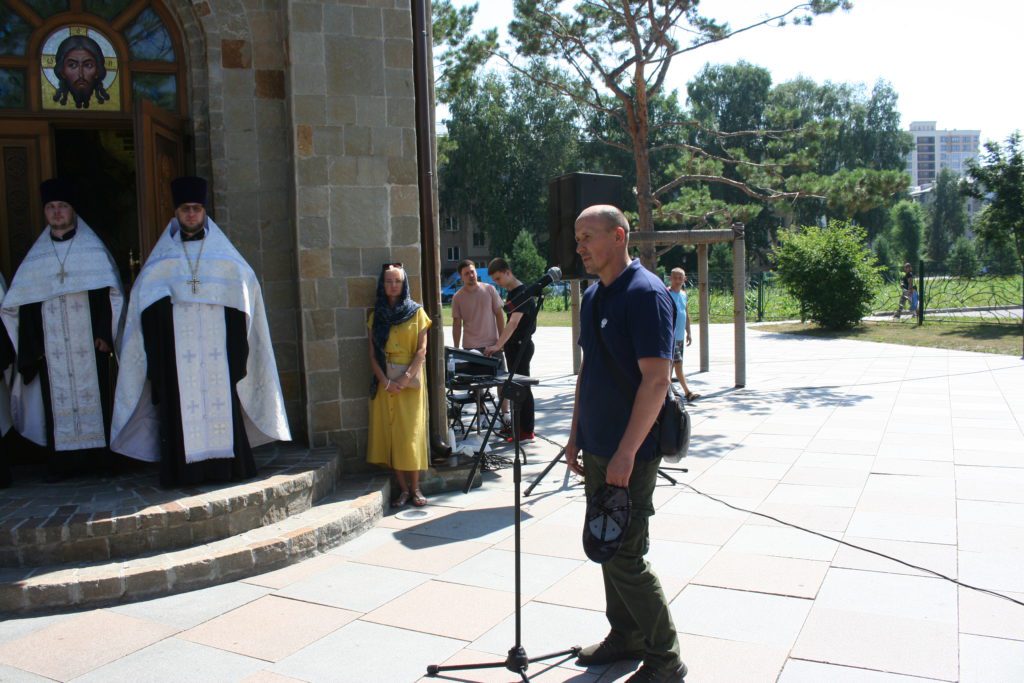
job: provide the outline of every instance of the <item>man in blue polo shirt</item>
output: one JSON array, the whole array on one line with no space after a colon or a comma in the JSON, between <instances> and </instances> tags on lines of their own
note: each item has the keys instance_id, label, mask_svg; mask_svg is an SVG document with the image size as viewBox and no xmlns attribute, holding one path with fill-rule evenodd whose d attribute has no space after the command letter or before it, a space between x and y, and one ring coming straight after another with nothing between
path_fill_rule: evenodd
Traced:
<instances>
[{"instance_id":1,"label":"man in blue polo shirt","mask_svg":"<svg viewBox=\"0 0 1024 683\"><path fill-rule=\"evenodd\" d=\"M581 309L579 342L584 356L576 389L573 417L566 453L568 468L584 476L588 498L604 484L629 488L633 511L628 531L615 557L602 565L608 619L612 630L601 643L584 648L576 662L581 666L599 665L627 659L643 659L643 665L626 683L663 683L683 681L686 673L666 598L655 574L644 558L649 545L648 518L654 513L653 496L660 459L651 429L665 401L674 341L675 307L662 281L628 256L629 223L619 209L602 204L584 209L575 223L576 246L587 272L598 276L600 281L585 292ZM637 388L624 393L623 385Z\"/></svg>"}]
</instances>

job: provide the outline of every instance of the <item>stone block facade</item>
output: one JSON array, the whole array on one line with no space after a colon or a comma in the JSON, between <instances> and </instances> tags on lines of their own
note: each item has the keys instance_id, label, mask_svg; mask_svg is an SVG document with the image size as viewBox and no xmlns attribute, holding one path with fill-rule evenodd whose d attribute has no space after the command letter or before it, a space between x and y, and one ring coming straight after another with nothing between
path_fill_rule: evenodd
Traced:
<instances>
[{"instance_id":1,"label":"stone block facade","mask_svg":"<svg viewBox=\"0 0 1024 683\"><path fill-rule=\"evenodd\" d=\"M420 241L414 112L412 20L409 0L166 0L178 20L188 49L191 114L197 172L212 179L213 215L253 267L263 286L273 342L294 437L312 447L335 446L341 450L344 470L360 469L365 450L369 378L366 316L375 299L376 279L383 262L404 262L415 297L420 293Z\"/></svg>"}]
</instances>

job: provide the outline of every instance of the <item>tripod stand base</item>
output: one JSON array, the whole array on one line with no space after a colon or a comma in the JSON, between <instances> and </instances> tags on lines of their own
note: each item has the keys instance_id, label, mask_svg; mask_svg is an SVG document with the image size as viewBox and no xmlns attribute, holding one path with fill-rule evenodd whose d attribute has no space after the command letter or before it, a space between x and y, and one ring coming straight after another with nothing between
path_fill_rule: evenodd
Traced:
<instances>
[{"instance_id":1,"label":"tripod stand base","mask_svg":"<svg viewBox=\"0 0 1024 683\"><path fill-rule=\"evenodd\" d=\"M518 673L524 681L530 681L526 673L530 663L563 657L578 656L582 649L580 646L574 646L569 649L532 658L528 657L525 649L521 646L515 646L509 650L506 660L499 662L494 662L474 664L450 665L430 665L427 669L427 677L435 677L444 671L457 671L477 669L504 668L514 673Z\"/></svg>"}]
</instances>

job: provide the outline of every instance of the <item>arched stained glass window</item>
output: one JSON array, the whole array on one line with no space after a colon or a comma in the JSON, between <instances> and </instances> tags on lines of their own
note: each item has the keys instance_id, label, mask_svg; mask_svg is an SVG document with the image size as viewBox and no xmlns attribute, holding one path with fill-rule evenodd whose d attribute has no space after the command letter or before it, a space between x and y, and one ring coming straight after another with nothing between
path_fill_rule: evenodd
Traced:
<instances>
[{"instance_id":1,"label":"arched stained glass window","mask_svg":"<svg viewBox=\"0 0 1024 683\"><path fill-rule=\"evenodd\" d=\"M132 0L85 0L84 5L84 9L88 12L95 14L109 21L113 21L117 16L131 4Z\"/></svg>"},{"instance_id":2,"label":"arched stained glass window","mask_svg":"<svg viewBox=\"0 0 1024 683\"><path fill-rule=\"evenodd\" d=\"M135 99L144 98L175 114L186 113L181 91L185 68L181 60L181 40L169 13L159 0L0 0L0 116L28 110L73 114L131 114Z\"/></svg>"},{"instance_id":3,"label":"arched stained glass window","mask_svg":"<svg viewBox=\"0 0 1024 683\"><path fill-rule=\"evenodd\" d=\"M45 19L58 13L68 11L69 7L68 0L23 0L23 2L32 8L41 18Z\"/></svg>"},{"instance_id":4,"label":"arched stained glass window","mask_svg":"<svg viewBox=\"0 0 1024 683\"><path fill-rule=\"evenodd\" d=\"M0 55L20 56L25 54L32 31L32 26L22 17L16 13L4 2L0 2Z\"/></svg>"},{"instance_id":5,"label":"arched stained glass window","mask_svg":"<svg viewBox=\"0 0 1024 683\"><path fill-rule=\"evenodd\" d=\"M140 60L173 62L175 58L174 51L171 39L160 18L152 9L146 9L131 23L125 31L125 36L128 40L129 48L132 58Z\"/></svg>"}]
</instances>

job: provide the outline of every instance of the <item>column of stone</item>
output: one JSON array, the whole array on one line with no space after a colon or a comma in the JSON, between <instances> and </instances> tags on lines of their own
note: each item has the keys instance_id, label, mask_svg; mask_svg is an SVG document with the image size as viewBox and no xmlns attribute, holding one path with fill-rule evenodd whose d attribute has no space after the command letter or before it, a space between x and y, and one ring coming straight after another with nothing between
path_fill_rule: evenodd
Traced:
<instances>
[{"instance_id":1,"label":"column of stone","mask_svg":"<svg viewBox=\"0 0 1024 683\"><path fill-rule=\"evenodd\" d=\"M375 299L376 283L382 262L401 261L406 265L414 297L420 296L420 264L412 69L411 17L407 2L289 2L288 31L291 48L292 126L294 131L296 216L299 240L298 262L302 313L302 342L308 390L309 433L313 445L338 444L346 470L361 468L365 450L369 380L366 316Z\"/></svg>"}]
</instances>

